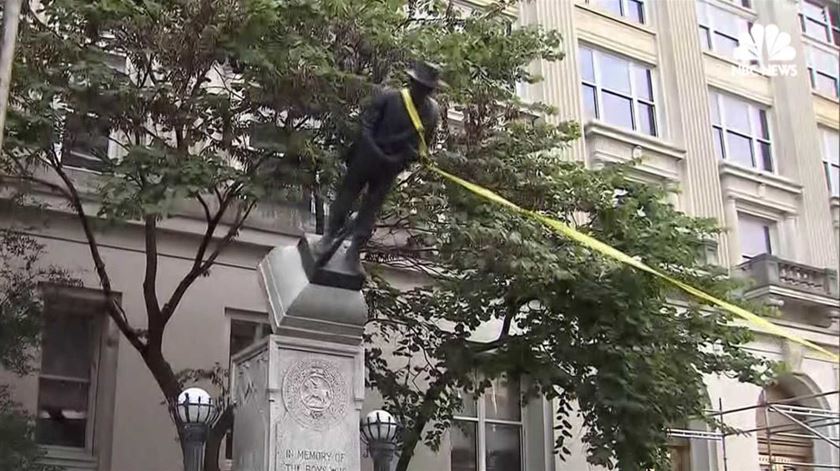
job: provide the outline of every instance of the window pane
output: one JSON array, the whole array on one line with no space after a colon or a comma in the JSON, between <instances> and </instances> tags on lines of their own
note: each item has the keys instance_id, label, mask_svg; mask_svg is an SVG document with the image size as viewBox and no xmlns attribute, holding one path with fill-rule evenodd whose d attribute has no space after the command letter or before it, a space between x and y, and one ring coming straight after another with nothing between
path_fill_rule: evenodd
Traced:
<instances>
[{"instance_id":1,"label":"window pane","mask_svg":"<svg viewBox=\"0 0 840 471\"><path fill-rule=\"evenodd\" d=\"M93 319L87 316L67 315L49 315L46 319L43 332L41 356L41 374L68 377L89 380L91 364L93 360Z\"/></svg>"},{"instance_id":2,"label":"window pane","mask_svg":"<svg viewBox=\"0 0 840 471\"><path fill-rule=\"evenodd\" d=\"M751 133L749 118L749 106L744 102L724 95L723 98L724 111L727 128L737 130L747 134Z\"/></svg>"},{"instance_id":3,"label":"window pane","mask_svg":"<svg viewBox=\"0 0 840 471\"><path fill-rule=\"evenodd\" d=\"M742 253L745 258L749 258L766 253L772 253L772 249L770 239L774 226L773 222L763 219L743 214L738 214L738 221L739 239Z\"/></svg>"},{"instance_id":4,"label":"window pane","mask_svg":"<svg viewBox=\"0 0 840 471\"><path fill-rule=\"evenodd\" d=\"M840 134L836 131L825 129L823 129L823 145L824 143L823 154L824 160L828 161L835 165L840 165Z\"/></svg>"},{"instance_id":5,"label":"window pane","mask_svg":"<svg viewBox=\"0 0 840 471\"><path fill-rule=\"evenodd\" d=\"M759 137L765 139L769 139L769 129L767 121L767 114L765 110L759 109L754 107L750 107L750 113L752 116L753 122Z\"/></svg>"},{"instance_id":6,"label":"window pane","mask_svg":"<svg viewBox=\"0 0 840 471\"><path fill-rule=\"evenodd\" d=\"M68 116L65 124L64 137L63 143L65 150L85 155L98 157L107 155L109 141L107 129L103 127L99 121L94 118L86 116L82 116L73 114Z\"/></svg>"},{"instance_id":7,"label":"window pane","mask_svg":"<svg viewBox=\"0 0 840 471\"><path fill-rule=\"evenodd\" d=\"M727 134L727 142L728 148L727 159L749 167L755 167L752 148L751 139L729 132Z\"/></svg>"},{"instance_id":8,"label":"window pane","mask_svg":"<svg viewBox=\"0 0 840 471\"><path fill-rule=\"evenodd\" d=\"M821 5L804 0L800 3L802 13L807 17L817 19L824 21L824 10Z\"/></svg>"},{"instance_id":9,"label":"window pane","mask_svg":"<svg viewBox=\"0 0 840 471\"><path fill-rule=\"evenodd\" d=\"M706 28L700 25L699 32L700 44L703 49L710 50L712 47L711 42L710 31Z\"/></svg>"},{"instance_id":10,"label":"window pane","mask_svg":"<svg viewBox=\"0 0 840 471\"><path fill-rule=\"evenodd\" d=\"M718 33L714 33L714 43L713 47L714 51L726 56L730 56L734 55L734 49L738 46L738 42L735 38Z\"/></svg>"},{"instance_id":11,"label":"window pane","mask_svg":"<svg viewBox=\"0 0 840 471\"><path fill-rule=\"evenodd\" d=\"M616 15L621 16L621 0L592 0L591 3L592 4L599 7L604 9Z\"/></svg>"},{"instance_id":12,"label":"window pane","mask_svg":"<svg viewBox=\"0 0 840 471\"><path fill-rule=\"evenodd\" d=\"M721 124L720 117L720 112L718 99L719 95L713 92L709 92L709 108L712 121L713 124Z\"/></svg>"},{"instance_id":13,"label":"window pane","mask_svg":"<svg viewBox=\"0 0 840 471\"><path fill-rule=\"evenodd\" d=\"M716 156L720 159L724 159L723 131L719 128L713 128L713 135L715 148L715 152Z\"/></svg>"},{"instance_id":14,"label":"window pane","mask_svg":"<svg viewBox=\"0 0 840 471\"><path fill-rule=\"evenodd\" d=\"M657 135L656 126L655 111L653 106L642 103L638 103L639 128L640 132L653 136Z\"/></svg>"},{"instance_id":15,"label":"window pane","mask_svg":"<svg viewBox=\"0 0 840 471\"><path fill-rule=\"evenodd\" d=\"M477 406L477 402L474 394L469 393L464 391L459 391L459 395L462 401L462 406L460 410L455 415L466 417L478 417Z\"/></svg>"},{"instance_id":16,"label":"window pane","mask_svg":"<svg viewBox=\"0 0 840 471\"><path fill-rule=\"evenodd\" d=\"M450 429L451 452L450 450L451 471L477 471L477 464L476 423L456 421Z\"/></svg>"},{"instance_id":17,"label":"window pane","mask_svg":"<svg viewBox=\"0 0 840 471\"><path fill-rule=\"evenodd\" d=\"M824 41L829 41L828 31L825 25L808 18L806 18L804 23L806 35L819 40Z\"/></svg>"},{"instance_id":18,"label":"window pane","mask_svg":"<svg viewBox=\"0 0 840 471\"><path fill-rule=\"evenodd\" d=\"M486 429L486 465L487 471L517 471L521 470L522 459L521 458L521 427L515 425L487 424Z\"/></svg>"},{"instance_id":19,"label":"window pane","mask_svg":"<svg viewBox=\"0 0 840 471\"><path fill-rule=\"evenodd\" d=\"M605 54L598 54L599 61L601 85L612 90L622 92L629 94L631 89L630 86L630 69L628 61L612 56Z\"/></svg>"},{"instance_id":20,"label":"window pane","mask_svg":"<svg viewBox=\"0 0 840 471\"><path fill-rule=\"evenodd\" d=\"M644 14L644 6L642 0L628 0L627 3L628 8L627 17L632 20L642 24L645 23Z\"/></svg>"},{"instance_id":21,"label":"window pane","mask_svg":"<svg viewBox=\"0 0 840 471\"><path fill-rule=\"evenodd\" d=\"M231 320L230 343L230 355L234 355L252 344L258 339L259 323L255 322L239 320Z\"/></svg>"},{"instance_id":22,"label":"window pane","mask_svg":"<svg viewBox=\"0 0 840 471\"><path fill-rule=\"evenodd\" d=\"M742 23L745 21L738 16L709 4L710 13L712 17L714 28L716 30L731 36L737 37L740 32L742 32Z\"/></svg>"},{"instance_id":23,"label":"window pane","mask_svg":"<svg viewBox=\"0 0 840 471\"><path fill-rule=\"evenodd\" d=\"M89 384L85 383L41 378L39 382L38 411L36 426L36 439L39 444L84 448L86 444L86 429L89 394Z\"/></svg>"},{"instance_id":24,"label":"window pane","mask_svg":"<svg viewBox=\"0 0 840 471\"><path fill-rule=\"evenodd\" d=\"M653 91L650 70L638 66L634 67L635 83L637 97L649 101L653 101Z\"/></svg>"},{"instance_id":25,"label":"window pane","mask_svg":"<svg viewBox=\"0 0 840 471\"><path fill-rule=\"evenodd\" d=\"M699 25L704 26L708 26L709 24L707 12L707 6L705 2L697 0L699 1L695 1L695 8Z\"/></svg>"},{"instance_id":26,"label":"window pane","mask_svg":"<svg viewBox=\"0 0 840 471\"><path fill-rule=\"evenodd\" d=\"M497 379L492 382L490 387L484 391L483 395L485 408L485 415L487 419L499 419L515 421L520 420L521 414L520 390L517 381L509 382L503 379Z\"/></svg>"},{"instance_id":27,"label":"window pane","mask_svg":"<svg viewBox=\"0 0 840 471\"><path fill-rule=\"evenodd\" d=\"M590 119L598 117L595 91L595 88L587 85L582 85L583 92L583 96L585 117Z\"/></svg>"},{"instance_id":28,"label":"window pane","mask_svg":"<svg viewBox=\"0 0 840 471\"><path fill-rule=\"evenodd\" d=\"M769 143L758 141L761 165L761 169L770 172L774 170L770 144Z\"/></svg>"},{"instance_id":29,"label":"window pane","mask_svg":"<svg viewBox=\"0 0 840 471\"><path fill-rule=\"evenodd\" d=\"M840 166L832 165L825 161L824 166L826 174L826 178L827 184L832 196L840 196Z\"/></svg>"},{"instance_id":30,"label":"window pane","mask_svg":"<svg viewBox=\"0 0 840 471\"><path fill-rule=\"evenodd\" d=\"M838 84L837 80L833 77L824 75L824 74L818 72L814 75L815 81L813 85L815 90L826 95L831 96L838 97Z\"/></svg>"},{"instance_id":31,"label":"window pane","mask_svg":"<svg viewBox=\"0 0 840 471\"><path fill-rule=\"evenodd\" d=\"M603 109L600 117L608 123L631 129L633 128L632 107L630 99L623 97L604 91L602 94L602 103Z\"/></svg>"},{"instance_id":32,"label":"window pane","mask_svg":"<svg viewBox=\"0 0 840 471\"><path fill-rule=\"evenodd\" d=\"M826 52L816 47L812 46L809 49L809 61L813 67L819 71L831 76L837 76L840 63L836 54Z\"/></svg>"},{"instance_id":33,"label":"window pane","mask_svg":"<svg viewBox=\"0 0 840 471\"><path fill-rule=\"evenodd\" d=\"M586 48L580 48L579 53L579 63L580 61L582 79L585 81L594 82L595 78L593 63L593 54L591 50Z\"/></svg>"}]
</instances>

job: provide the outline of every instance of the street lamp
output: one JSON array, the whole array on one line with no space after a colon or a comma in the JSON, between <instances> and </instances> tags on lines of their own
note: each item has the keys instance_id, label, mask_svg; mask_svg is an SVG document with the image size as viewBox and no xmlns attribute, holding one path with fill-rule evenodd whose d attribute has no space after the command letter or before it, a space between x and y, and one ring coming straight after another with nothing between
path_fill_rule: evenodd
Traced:
<instances>
[{"instance_id":1,"label":"street lamp","mask_svg":"<svg viewBox=\"0 0 840 471\"><path fill-rule=\"evenodd\" d=\"M200 388L188 388L180 393L177 399L171 406L173 416L182 432L181 438L184 460L185 471L203 471L203 464L204 447L209 426L213 424L219 416L220 410L206 391Z\"/></svg>"},{"instance_id":2,"label":"street lamp","mask_svg":"<svg viewBox=\"0 0 840 471\"><path fill-rule=\"evenodd\" d=\"M364 417L361 422L361 429L362 437L368 446L368 450L373 460L375 471L389 471L392 458L396 450L399 425L393 416L385 410L377 410L371 412Z\"/></svg>"}]
</instances>

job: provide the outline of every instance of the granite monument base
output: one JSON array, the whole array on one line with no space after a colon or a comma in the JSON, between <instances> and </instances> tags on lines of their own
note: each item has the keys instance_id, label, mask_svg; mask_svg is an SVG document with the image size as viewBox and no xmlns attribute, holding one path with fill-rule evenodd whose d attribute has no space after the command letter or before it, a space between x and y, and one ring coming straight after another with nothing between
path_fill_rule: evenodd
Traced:
<instances>
[{"instance_id":1,"label":"granite monument base","mask_svg":"<svg viewBox=\"0 0 840 471\"><path fill-rule=\"evenodd\" d=\"M364 351L361 344L367 310L360 290L363 274L349 270L332 261L316 269L306 263L310 243L303 242L296 247L280 247L271 251L259 265L260 279L267 297L273 335L237 354L233 359L231 389L234 400L233 471L360 471L360 412L364 398ZM341 250L334 258L342 256Z\"/></svg>"}]
</instances>

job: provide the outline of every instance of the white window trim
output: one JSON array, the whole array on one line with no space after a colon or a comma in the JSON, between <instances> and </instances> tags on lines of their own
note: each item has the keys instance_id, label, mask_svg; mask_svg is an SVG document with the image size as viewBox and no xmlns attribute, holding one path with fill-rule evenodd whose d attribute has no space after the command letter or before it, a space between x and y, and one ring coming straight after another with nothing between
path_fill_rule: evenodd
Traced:
<instances>
[{"instance_id":1,"label":"white window trim","mask_svg":"<svg viewBox=\"0 0 840 471\"><path fill-rule=\"evenodd\" d=\"M838 46L840 45L834 42L834 30L840 28L840 25L834 25L831 18L829 5L828 4L831 0L827 1L817 1L799 0L800 2L799 14L800 28L803 36L823 44ZM806 18L818 23L822 25L828 31L828 39L827 41L822 38L818 38L808 35L804 26ZM808 3L821 9L823 13L825 20L808 16L805 15L802 3Z\"/></svg>"},{"instance_id":2,"label":"white window trim","mask_svg":"<svg viewBox=\"0 0 840 471\"><path fill-rule=\"evenodd\" d=\"M741 101L746 104L749 108L764 111L768 129L768 139L760 138L760 123L756 123L752 112L748 112L748 118L750 125L750 136L745 136L741 130L731 130L735 134L749 138L751 142L753 164L750 168L759 172L777 174L778 165L776 158L773 120L771 114L771 108L764 106L738 96L713 89L710 92L710 99L716 100L720 116L720 125L712 124L713 129L720 127L723 134L723 152L722 159L732 164L744 166L731 158L727 136L730 131L727 125L723 97L727 96L733 99ZM770 147L770 159L772 170L763 169L756 164L761 156L759 142L766 142Z\"/></svg>"},{"instance_id":3,"label":"white window trim","mask_svg":"<svg viewBox=\"0 0 840 471\"><path fill-rule=\"evenodd\" d=\"M581 83L595 88L595 115L592 119L610 126L618 127L648 138L661 139L665 136L663 121L661 114L662 101L659 93L659 84L655 70L655 66L641 62L620 54L606 51L582 42L578 48L591 51L594 77L594 83L581 78ZM607 92L631 100L631 109L632 129L623 128L606 120L604 116L604 110L602 96L603 92L600 61L598 58L602 53L627 62L629 66L630 94L607 88ZM649 72L651 82L652 100L638 98L635 72L638 67ZM641 131L638 108L639 102L653 107L654 115L654 134L647 134ZM585 116L585 107L583 112Z\"/></svg>"},{"instance_id":4,"label":"white window trim","mask_svg":"<svg viewBox=\"0 0 840 471\"><path fill-rule=\"evenodd\" d=\"M486 458L486 425L490 424L511 425L519 427L519 442L520 462L521 470L526 471L526 454L525 431L527 426L525 405L520 396L520 421L515 421L500 419L487 419L484 401L484 394L475 396L476 406L476 417L453 415L453 422L452 427L458 427L454 422L458 421L476 423L476 457L477 471L486 471L487 467ZM522 389L521 380L520 382L520 394Z\"/></svg>"},{"instance_id":5,"label":"white window trim","mask_svg":"<svg viewBox=\"0 0 840 471\"><path fill-rule=\"evenodd\" d=\"M88 397L88 420L86 426L85 448L52 445L38 445L46 453L42 461L46 464L82 469L97 469L97 464L110 467L114 401L115 393L115 380L118 331L104 312L104 301L99 290L50 284L44 286L44 293L48 308L50 303L58 303L55 315L62 316L72 315L90 317L94 322L94 350L91 354L93 361L90 374L91 379Z\"/></svg>"},{"instance_id":6,"label":"white window trim","mask_svg":"<svg viewBox=\"0 0 840 471\"><path fill-rule=\"evenodd\" d=\"M816 88L816 75L819 73L826 75L824 72L818 72L816 68L813 56L814 49L827 54L829 54L837 58L840 53L840 49L812 39L806 36L805 45L806 63L810 79L812 92L835 101L840 100L840 70L836 69L834 71L836 75L831 76L835 81L835 89L833 94L828 95ZM838 64L840 64L840 58L838 58Z\"/></svg>"}]
</instances>

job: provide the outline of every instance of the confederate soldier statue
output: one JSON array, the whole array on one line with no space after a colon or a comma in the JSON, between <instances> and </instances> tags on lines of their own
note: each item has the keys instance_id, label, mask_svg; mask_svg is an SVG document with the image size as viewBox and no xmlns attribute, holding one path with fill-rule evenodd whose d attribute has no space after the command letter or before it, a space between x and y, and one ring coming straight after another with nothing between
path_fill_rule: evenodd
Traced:
<instances>
[{"instance_id":1,"label":"confederate soldier statue","mask_svg":"<svg viewBox=\"0 0 840 471\"><path fill-rule=\"evenodd\" d=\"M354 268L359 265L359 253L371 237L377 216L397 176L419 157L420 137L408 113L400 91L388 88L380 90L361 111L361 134L350 150L347 172L339 187L337 195L330 209L326 233L313 249L316 265L326 263L343 239L348 236L352 237L346 256L345 263ZM440 78L440 71L437 66L421 61L408 71L410 96L422 123L425 141L430 145L439 119L439 106L432 96L436 90L446 85ZM352 206L364 189L365 192L355 220L346 227Z\"/></svg>"}]
</instances>

